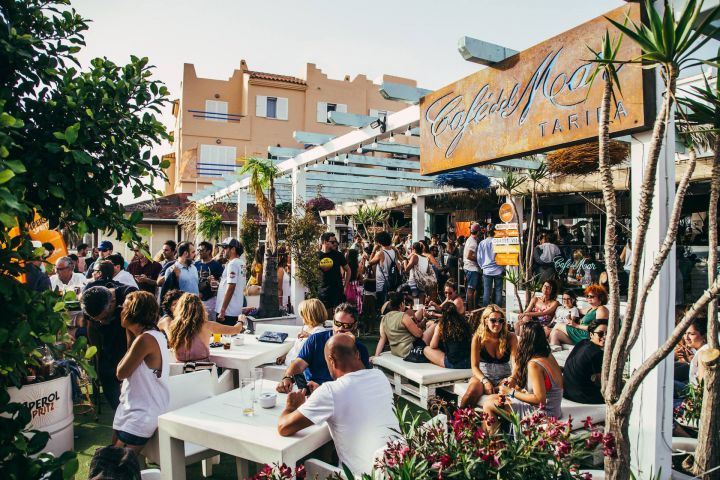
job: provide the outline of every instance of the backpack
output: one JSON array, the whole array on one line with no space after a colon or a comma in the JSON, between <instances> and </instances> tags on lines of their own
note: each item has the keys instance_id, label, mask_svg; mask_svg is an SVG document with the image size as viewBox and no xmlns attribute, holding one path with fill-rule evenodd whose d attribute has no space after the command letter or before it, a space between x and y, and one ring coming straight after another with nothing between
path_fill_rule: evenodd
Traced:
<instances>
[{"instance_id":1,"label":"backpack","mask_svg":"<svg viewBox=\"0 0 720 480\"><path fill-rule=\"evenodd\" d=\"M401 283L401 277L399 272L397 268L397 252L395 258L391 257L391 262L388 271L387 275L385 275L384 267L380 269L383 274L385 280L384 287L385 291L396 291ZM383 249L384 255L390 255L387 251Z\"/></svg>"},{"instance_id":2,"label":"backpack","mask_svg":"<svg viewBox=\"0 0 720 480\"><path fill-rule=\"evenodd\" d=\"M419 261L413 268L415 282L418 288L424 292L428 293L437 287L437 279L434 272L431 267L429 260L428 261L428 265L424 272L420 269Z\"/></svg>"}]
</instances>

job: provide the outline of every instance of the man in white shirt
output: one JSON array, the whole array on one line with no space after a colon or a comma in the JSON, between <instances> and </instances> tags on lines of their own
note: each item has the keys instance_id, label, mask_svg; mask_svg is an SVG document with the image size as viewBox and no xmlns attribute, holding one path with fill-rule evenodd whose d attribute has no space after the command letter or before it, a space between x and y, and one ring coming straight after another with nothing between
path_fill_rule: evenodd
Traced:
<instances>
[{"instance_id":1,"label":"man in white shirt","mask_svg":"<svg viewBox=\"0 0 720 480\"><path fill-rule=\"evenodd\" d=\"M480 270L477 261L477 254L478 240L481 229L480 224L473 222L470 228L470 236L466 239L463 252L463 270L465 271L466 303L467 310L471 312L475 307L476 290L479 282L480 274Z\"/></svg>"},{"instance_id":2,"label":"man in white shirt","mask_svg":"<svg viewBox=\"0 0 720 480\"><path fill-rule=\"evenodd\" d=\"M366 369L362 361L353 335L341 333L332 336L325 345L325 357L330 373L335 380L323 383L306 399L304 390L289 393L286 406L279 419L278 431L281 436L290 436L305 428L327 422L341 465L345 465L356 475L371 472L376 453L392 439L399 427L398 421L393 411L393 397L392 388L384 374L378 369Z\"/></svg>"},{"instance_id":3,"label":"man in white shirt","mask_svg":"<svg viewBox=\"0 0 720 480\"><path fill-rule=\"evenodd\" d=\"M75 266L72 258L65 256L58 259L55 265L55 274L50 277L51 289L63 292L76 289L74 288L82 289L86 280L84 275L73 271Z\"/></svg>"},{"instance_id":4,"label":"man in white shirt","mask_svg":"<svg viewBox=\"0 0 720 480\"><path fill-rule=\"evenodd\" d=\"M496 264L493 246L493 239L495 235L495 231L493 226L489 225L487 229L486 238L479 243L477 251L477 262L482 271L483 285L483 306L488 306L491 302L502 307L502 299L504 268Z\"/></svg>"},{"instance_id":5,"label":"man in white shirt","mask_svg":"<svg viewBox=\"0 0 720 480\"><path fill-rule=\"evenodd\" d=\"M555 266L554 261L556 257L561 256L561 252L558 246L553 243L549 233L542 233L539 237L539 244L533 252L533 263L540 282L544 282L553 278L556 276Z\"/></svg>"},{"instance_id":6,"label":"man in white shirt","mask_svg":"<svg viewBox=\"0 0 720 480\"><path fill-rule=\"evenodd\" d=\"M133 276L128 272L124 268L124 260L122 256L118 253L114 253L107 258L113 263L114 269L114 273L113 280L121 284L136 288L137 289L139 288Z\"/></svg>"},{"instance_id":7,"label":"man in white shirt","mask_svg":"<svg viewBox=\"0 0 720 480\"><path fill-rule=\"evenodd\" d=\"M243 292L245 287L245 263L242 256L243 252L243 248L238 240L234 238L229 237L217 245L223 249L223 254L228 261L222 274L218 287L216 304L217 322L229 325L235 325L238 321L242 311L244 300Z\"/></svg>"}]
</instances>

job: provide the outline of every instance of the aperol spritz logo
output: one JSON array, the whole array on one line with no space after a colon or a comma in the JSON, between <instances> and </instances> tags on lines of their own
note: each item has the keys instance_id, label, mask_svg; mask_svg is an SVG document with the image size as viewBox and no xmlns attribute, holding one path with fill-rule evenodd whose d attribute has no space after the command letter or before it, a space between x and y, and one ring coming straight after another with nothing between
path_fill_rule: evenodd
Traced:
<instances>
[{"instance_id":1,"label":"aperol spritz logo","mask_svg":"<svg viewBox=\"0 0 720 480\"><path fill-rule=\"evenodd\" d=\"M546 150L597 136L602 94L602 78L591 79L595 65L590 47L597 49L605 29L612 30L611 25L604 17L600 17L430 94L421 100L421 168L423 173L431 173ZM611 133L644 127L646 114L644 105L642 69L637 65L623 65L617 70L622 92L611 106ZM626 13L639 22L639 4L631 4L608 13L608 17L624 20ZM631 41L621 43L618 58L629 59L638 57L640 53Z\"/></svg>"}]
</instances>

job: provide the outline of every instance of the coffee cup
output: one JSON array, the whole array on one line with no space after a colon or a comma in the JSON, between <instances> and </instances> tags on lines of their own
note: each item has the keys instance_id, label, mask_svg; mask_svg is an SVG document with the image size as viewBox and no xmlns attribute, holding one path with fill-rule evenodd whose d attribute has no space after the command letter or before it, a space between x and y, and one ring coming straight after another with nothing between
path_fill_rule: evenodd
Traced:
<instances>
[{"instance_id":1,"label":"coffee cup","mask_svg":"<svg viewBox=\"0 0 720 480\"><path fill-rule=\"evenodd\" d=\"M277 395L274 393L264 393L259 396L258 401L261 407L267 409L275 407L277 402Z\"/></svg>"},{"instance_id":2,"label":"coffee cup","mask_svg":"<svg viewBox=\"0 0 720 480\"><path fill-rule=\"evenodd\" d=\"M244 345L244 337L240 336L234 336L232 342L234 346L240 346Z\"/></svg>"}]
</instances>

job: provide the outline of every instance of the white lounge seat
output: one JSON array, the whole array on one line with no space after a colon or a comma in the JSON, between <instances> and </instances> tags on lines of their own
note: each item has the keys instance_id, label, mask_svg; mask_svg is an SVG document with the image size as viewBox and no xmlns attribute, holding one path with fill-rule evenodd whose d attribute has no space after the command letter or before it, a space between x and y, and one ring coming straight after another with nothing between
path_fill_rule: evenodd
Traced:
<instances>
[{"instance_id":1,"label":"white lounge seat","mask_svg":"<svg viewBox=\"0 0 720 480\"><path fill-rule=\"evenodd\" d=\"M227 381L223 380L222 385L217 382L217 373L213 376L210 370L204 370L169 377L170 399L169 411L173 410L210 398L223 388L227 388ZM202 460L203 477L212 477L212 465L219 463L219 452L194 444L185 442L185 461L187 466ZM141 452L149 461L158 465L162 468L160 461L158 435L157 430Z\"/></svg>"},{"instance_id":2,"label":"white lounge seat","mask_svg":"<svg viewBox=\"0 0 720 480\"><path fill-rule=\"evenodd\" d=\"M393 386L395 394L426 409L428 408L428 400L435 395L438 388L451 386L457 382L469 379L472 375L472 369L450 369L437 366L430 363L415 363L407 362L389 352L385 352L374 358L373 365L384 372Z\"/></svg>"},{"instance_id":3,"label":"white lounge seat","mask_svg":"<svg viewBox=\"0 0 720 480\"><path fill-rule=\"evenodd\" d=\"M605 404L596 405L588 404L582 404L563 398L561 406L563 417L560 419L565 420L570 417L572 420L571 430L578 430L583 428L583 424L587 417L591 417L593 423L604 423L605 419ZM458 400L464 396L470 383L456 383L453 388L453 393L458 395ZM483 402L481 397L479 403Z\"/></svg>"}]
</instances>

